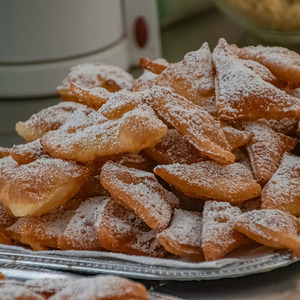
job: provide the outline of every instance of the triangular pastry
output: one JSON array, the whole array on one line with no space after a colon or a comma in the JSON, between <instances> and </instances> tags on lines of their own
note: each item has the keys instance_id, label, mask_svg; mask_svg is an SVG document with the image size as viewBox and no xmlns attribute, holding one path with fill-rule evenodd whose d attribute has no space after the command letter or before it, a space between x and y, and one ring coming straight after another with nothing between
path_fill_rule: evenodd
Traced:
<instances>
[{"instance_id":1,"label":"triangular pastry","mask_svg":"<svg viewBox=\"0 0 300 300\"><path fill-rule=\"evenodd\" d=\"M86 118L93 110L79 103L71 102L62 102L53 106L43 109L37 113L32 115L29 119L23 122L21 121L17 122L16 126L16 130L19 135L27 142L31 142L41 137L49 131L57 129L64 124L74 119L74 115L78 118Z\"/></svg>"},{"instance_id":2,"label":"triangular pastry","mask_svg":"<svg viewBox=\"0 0 300 300\"><path fill-rule=\"evenodd\" d=\"M281 164L266 185L264 186L261 197L262 203L261 208L266 209L278 209L289 213L298 217L300 216L300 157L295 156L287 154L284 154Z\"/></svg>"},{"instance_id":3,"label":"triangular pastry","mask_svg":"<svg viewBox=\"0 0 300 300\"><path fill-rule=\"evenodd\" d=\"M217 121L206 111L187 99L179 95L174 93L169 89L163 87L155 86L149 90L147 101L158 115L168 124L170 124L190 143L203 155L207 156L216 161L222 164L234 163L235 157L230 151L230 145L229 145L218 121Z\"/></svg>"},{"instance_id":4,"label":"triangular pastry","mask_svg":"<svg viewBox=\"0 0 300 300\"><path fill-rule=\"evenodd\" d=\"M84 201L80 205L73 214L64 231L59 235L57 243L58 247L63 250L101 250L101 248L95 228L94 228L96 220L95 212L99 206L103 205L103 204L107 197L92 197L94 198L89 198Z\"/></svg>"},{"instance_id":5,"label":"triangular pastry","mask_svg":"<svg viewBox=\"0 0 300 300\"><path fill-rule=\"evenodd\" d=\"M183 257L187 257L194 261L198 261L203 260L203 252L201 247L202 243L201 233L202 229L202 217L201 213L193 211L189 211L180 209L175 209L170 226L158 234L157 237L158 242L169 252L176 255Z\"/></svg>"},{"instance_id":6,"label":"triangular pastry","mask_svg":"<svg viewBox=\"0 0 300 300\"><path fill-rule=\"evenodd\" d=\"M117 252L134 255L140 255L158 257L164 257L166 253L162 246L156 241L156 232L147 226L139 217L120 206L112 199L107 199L95 212L96 221L94 226L97 233L100 244L102 247L113 252Z\"/></svg>"},{"instance_id":7,"label":"triangular pastry","mask_svg":"<svg viewBox=\"0 0 300 300\"><path fill-rule=\"evenodd\" d=\"M218 163L211 161L204 161L188 165L184 164L162 165L155 167L154 172L161 177L171 185L175 186L179 190L189 196L197 198L209 198L221 201L227 201L233 203L240 203L246 200L259 196L261 192L261 187L255 180L250 170L241 164L240 163L236 163L229 165L219 165Z\"/></svg>"},{"instance_id":8,"label":"triangular pastry","mask_svg":"<svg viewBox=\"0 0 300 300\"><path fill-rule=\"evenodd\" d=\"M275 119L287 117L299 117L300 111L300 100L289 95L285 92L277 88L264 80L249 68L245 67L232 51L227 43L224 39L220 39L218 44L213 52L213 60L216 70L216 105L219 118L226 120L242 119L251 120L260 118Z\"/></svg>"},{"instance_id":9,"label":"triangular pastry","mask_svg":"<svg viewBox=\"0 0 300 300\"><path fill-rule=\"evenodd\" d=\"M234 226L237 219L243 212L237 207L232 206L228 203L224 202L210 201L206 201L204 206L203 213L202 240L202 247L205 259L206 260L216 260L224 257L226 254L239 247L246 244L248 240L244 235L238 232L234 231Z\"/></svg>"},{"instance_id":10,"label":"triangular pastry","mask_svg":"<svg viewBox=\"0 0 300 300\"><path fill-rule=\"evenodd\" d=\"M108 162L103 166L100 177L101 184L106 188L117 203L133 212L138 216L151 228L155 230L163 230L169 225L172 214L172 202L176 195L169 201L170 193L161 186L156 179L153 173L126 167L116 163ZM179 203L178 198L176 203Z\"/></svg>"},{"instance_id":11,"label":"triangular pastry","mask_svg":"<svg viewBox=\"0 0 300 300\"><path fill-rule=\"evenodd\" d=\"M250 46L242 48L236 48L235 52L237 53L239 57L246 59L251 59L256 61L266 66L272 73L276 75L279 79L289 83L299 85L300 81L300 55L293 51L286 48L280 47L276 47L264 46L258 45L260 46Z\"/></svg>"},{"instance_id":12,"label":"triangular pastry","mask_svg":"<svg viewBox=\"0 0 300 300\"><path fill-rule=\"evenodd\" d=\"M268 181L272 176L277 169L280 164L282 157L285 152L289 152L295 148L297 141L293 138L285 135L281 133L276 132L266 125L253 122L243 124L246 131L254 133L254 136L251 140L247 147L248 152L252 168L256 180L262 184Z\"/></svg>"},{"instance_id":13,"label":"triangular pastry","mask_svg":"<svg viewBox=\"0 0 300 300\"><path fill-rule=\"evenodd\" d=\"M188 142L180 135L176 129L168 129L167 133L154 147L150 148L146 148L144 151L153 159L160 164L165 164L184 163L189 164L204 160L205 158Z\"/></svg>"},{"instance_id":14,"label":"triangular pastry","mask_svg":"<svg viewBox=\"0 0 300 300\"><path fill-rule=\"evenodd\" d=\"M122 69L116 66L109 65L98 62L89 62L80 64L71 68L67 76L57 88L56 90L60 97L65 101L73 101L77 102L77 97L71 92L70 87L71 83L76 83L85 88L102 87L106 89L111 92L115 92L121 89L132 90L134 81L133 77L128 73Z\"/></svg>"},{"instance_id":15,"label":"triangular pastry","mask_svg":"<svg viewBox=\"0 0 300 300\"><path fill-rule=\"evenodd\" d=\"M300 241L298 237L298 234L300 230L300 225L299 221L296 217L277 209L262 209L260 210L253 210L243 214L238 219L234 227L238 231L259 243L271 247L278 249L290 249L294 252L296 256L300 257Z\"/></svg>"}]
</instances>

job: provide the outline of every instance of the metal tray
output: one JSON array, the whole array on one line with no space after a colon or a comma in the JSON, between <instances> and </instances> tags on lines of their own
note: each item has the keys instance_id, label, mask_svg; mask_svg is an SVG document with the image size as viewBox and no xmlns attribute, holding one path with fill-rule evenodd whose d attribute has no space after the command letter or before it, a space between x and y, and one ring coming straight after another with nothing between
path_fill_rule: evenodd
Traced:
<instances>
[{"instance_id":1,"label":"metal tray","mask_svg":"<svg viewBox=\"0 0 300 300\"><path fill-rule=\"evenodd\" d=\"M199 280L207 280L234 277L238 277L251 274L265 272L278 268L286 266L298 261L290 252L265 252L247 257L243 256L239 258L227 258L212 262L204 262L196 263L183 261L179 261L174 259L163 259L133 256L121 254L104 252L80 251L44 251L36 252L17 246L12 246L0 245L0 268L10 270L44 270L51 274L62 272L75 275L87 275L108 274L124 276L131 278L154 280L176 280L180 281Z\"/></svg>"},{"instance_id":2,"label":"metal tray","mask_svg":"<svg viewBox=\"0 0 300 300\"><path fill-rule=\"evenodd\" d=\"M6 276L8 280L0 281L0 286L3 282L3 284L9 284L15 286L15 285L20 286L33 287L36 285L29 284L24 283L28 280L38 279L45 278L57 279L66 278L79 278L83 276L78 275L50 270L43 269L39 268L24 266L22 268L21 264L17 269L12 267L13 266L0 267L0 272ZM152 300L184 300L184 299L164 294L153 291L148 291L149 299Z\"/></svg>"}]
</instances>

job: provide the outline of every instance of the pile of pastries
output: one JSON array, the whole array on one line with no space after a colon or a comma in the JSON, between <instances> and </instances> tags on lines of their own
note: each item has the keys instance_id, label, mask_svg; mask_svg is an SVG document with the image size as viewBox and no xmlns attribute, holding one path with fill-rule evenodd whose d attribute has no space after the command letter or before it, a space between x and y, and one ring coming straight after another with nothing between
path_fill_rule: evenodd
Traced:
<instances>
[{"instance_id":1,"label":"pile of pastries","mask_svg":"<svg viewBox=\"0 0 300 300\"><path fill-rule=\"evenodd\" d=\"M221 39L212 51L205 42L199 50L187 53L181 62L169 63L163 59L151 60L141 57L140 64L145 72L137 79L117 67L99 63L85 63L72 68L57 90L62 100L59 104L42 110L29 118L16 124L16 130L26 143L7 148L0 148L0 198L1 204L0 243L26 245L35 250L53 249L106 251L145 256L182 258L196 261L221 259L236 248L263 245L276 249L289 249L300 258L299 222L300 210L300 158L297 154L300 110L300 55L282 47L251 46L240 48Z\"/></svg>"},{"instance_id":2,"label":"pile of pastries","mask_svg":"<svg viewBox=\"0 0 300 300\"><path fill-rule=\"evenodd\" d=\"M0 273L0 292L2 300L43 300L47 299L56 300L121 300L149 300L153 298L147 291L145 286L140 283L116 276L100 276L80 278L46 278L34 279L24 282L6 279L4 275Z\"/></svg>"}]
</instances>

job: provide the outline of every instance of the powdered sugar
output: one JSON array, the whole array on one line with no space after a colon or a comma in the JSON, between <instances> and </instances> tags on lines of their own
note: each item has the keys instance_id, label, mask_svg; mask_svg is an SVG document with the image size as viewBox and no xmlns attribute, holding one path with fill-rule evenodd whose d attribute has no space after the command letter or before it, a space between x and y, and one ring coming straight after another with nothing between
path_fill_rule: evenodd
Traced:
<instances>
[{"instance_id":1,"label":"powdered sugar","mask_svg":"<svg viewBox=\"0 0 300 300\"><path fill-rule=\"evenodd\" d=\"M194 246L201 247L202 241L202 217L201 213L192 211L188 211L180 209L174 209L174 211L171 223L169 227L157 235L159 239L160 236L165 236L173 241L182 245Z\"/></svg>"},{"instance_id":2,"label":"powdered sugar","mask_svg":"<svg viewBox=\"0 0 300 300\"><path fill-rule=\"evenodd\" d=\"M298 99L292 97L265 81L251 70L243 65L235 55L229 50L229 46L224 39L220 39L218 46L213 50L213 60L217 71L218 85L217 110L220 117L224 119L256 119L262 117L271 118L280 113L280 117L298 116L300 109L300 103Z\"/></svg>"}]
</instances>

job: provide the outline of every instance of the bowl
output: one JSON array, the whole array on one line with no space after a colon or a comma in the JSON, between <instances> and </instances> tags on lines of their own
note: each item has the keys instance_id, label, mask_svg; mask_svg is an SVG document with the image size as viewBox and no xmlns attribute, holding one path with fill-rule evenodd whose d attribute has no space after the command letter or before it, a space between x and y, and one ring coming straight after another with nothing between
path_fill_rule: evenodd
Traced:
<instances>
[{"instance_id":1,"label":"bowl","mask_svg":"<svg viewBox=\"0 0 300 300\"><path fill-rule=\"evenodd\" d=\"M260 39L269 43L290 44L296 44L300 43L300 1L294 0L250 0L246 1L242 0L215 0L214 2L217 7L234 22Z\"/></svg>"}]
</instances>

